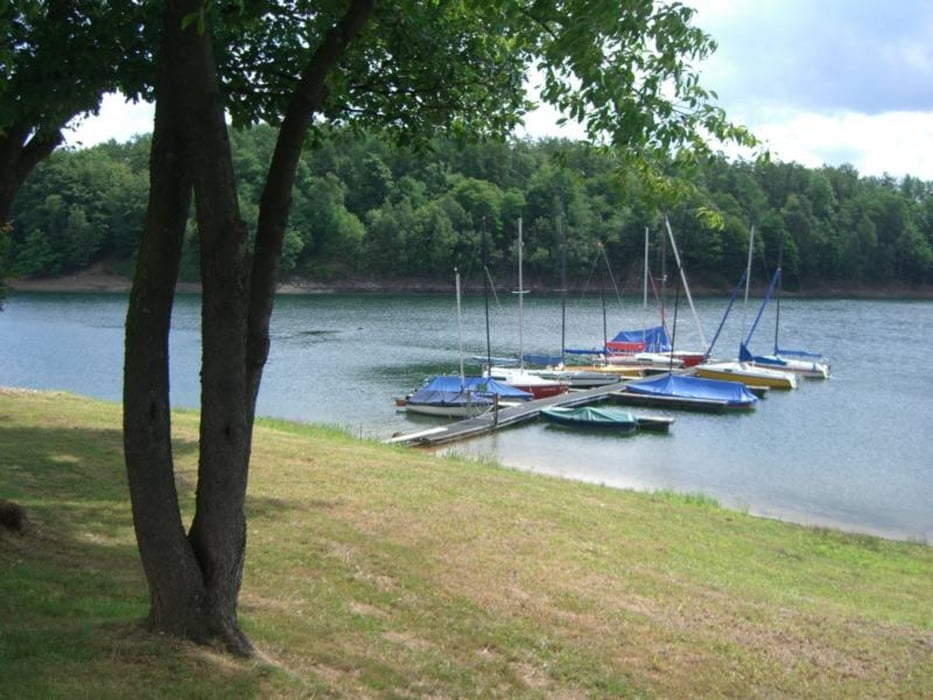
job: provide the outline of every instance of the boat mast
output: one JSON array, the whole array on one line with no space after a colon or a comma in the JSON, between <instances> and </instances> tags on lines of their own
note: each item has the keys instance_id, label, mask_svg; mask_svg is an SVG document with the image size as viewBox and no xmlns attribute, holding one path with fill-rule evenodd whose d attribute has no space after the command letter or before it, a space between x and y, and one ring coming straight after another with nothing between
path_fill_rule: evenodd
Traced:
<instances>
[{"instance_id":1,"label":"boat mast","mask_svg":"<svg viewBox=\"0 0 933 700\"><path fill-rule=\"evenodd\" d=\"M564 224L563 208L560 213L559 223L561 242L561 291L562 299L561 332L560 361L561 367L565 365L566 325L566 312L567 290L566 267L566 236Z\"/></svg>"},{"instance_id":2,"label":"boat mast","mask_svg":"<svg viewBox=\"0 0 933 700\"><path fill-rule=\"evenodd\" d=\"M692 314L698 330L702 346L706 347L707 343L696 311L682 265L677 247L668 218L665 216L665 223L678 269L685 293L687 297ZM676 324L676 317L674 323Z\"/></svg>"},{"instance_id":3,"label":"boat mast","mask_svg":"<svg viewBox=\"0 0 933 700\"><path fill-rule=\"evenodd\" d=\"M523 284L523 271L522 250L523 246L522 239L522 218L519 216L518 223L518 285L519 307L519 365L520 369L524 369L523 346L523 297L524 293Z\"/></svg>"},{"instance_id":4,"label":"boat mast","mask_svg":"<svg viewBox=\"0 0 933 700\"><path fill-rule=\"evenodd\" d=\"M487 371L491 370L492 363L491 354L491 341L490 330L489 307L489 289L490 285L488 265L488 245L486 227L486 221L484 216L483 223L482 248L484 279L484 294L485 322L487 353Z\"/></svg>"},{"instance_id":5,"label":"boat mast","mask_svg":"<svg viewBox=\"0 0 933 700\"><path fill-rule=\"evenodd\" d=\"M459 271L455 267L455 276L456 298L458 326L458 340L460 360L460 370L461 390L465 384L464 354L463 349L462 323L461 314L461 292Z\"/></svg>"},{"instance_id":6,"label":"boat mast","mask_svg":"<svg viewBox=\"0 0 933 700\"><path fill-rule=\"evenodd\" d=\"M604 271L600 276L600 292L602 309L603 323L603 346L605 355L608 363L608 354L609 356L608 343L607 314L606 308L605 281L606 274ZM609 270L609 263L602 242L597 243L605 264L605 269Z\"/></svg>"},{"instance_id":7,"label":"boat mast","mask_svg":"<svg viewBox=\"0 0 933 700\"><path fill-rule=\"evenodd\" d=\"M643 341L647 350L647 331L649 322L648 307L648 287L649 265L649 229L646 225L644 240L644 268L643 291L643 315L644 319L643 326L644 331L643 336Z\"/></svg>"},{"instance_id":8,"label":"boat mast","mask_svg":"<svg viewBox=\"0 0 933 700\"><path fill-rule=\"evenodd\" d=\"M751 273L754 244L755 227L752 224L750 231L749 245L746 270L743 315L743 333L747 331L747 311Z\"/></svg>"},{"instance_id":9,"label":"boat mast","mask_svg":"<svg viewBox=\"0 0 933 700\"><path fill-rule=\"evenodd\" d=\"M780 354L779 349L779 331L781 302L782 274L782 270L784 247L784 236L782 230L779 252L778 264L776 273L777 279L777 284L775 293L776 305L774 340L774 353L777 357Z\"/></svg>"}]
</instances>

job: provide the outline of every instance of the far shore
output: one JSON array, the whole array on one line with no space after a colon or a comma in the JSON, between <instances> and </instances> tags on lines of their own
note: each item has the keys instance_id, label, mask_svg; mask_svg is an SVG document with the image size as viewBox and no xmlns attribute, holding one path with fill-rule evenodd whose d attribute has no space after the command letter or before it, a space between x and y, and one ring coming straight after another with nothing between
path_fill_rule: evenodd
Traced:
<instances>
[{"instance_id":1,"label":"far shore","mask_svg":"<svg viewBox=\"0 0 933 700\"><path fill-rule=\"evenodd\" d=\"M434 280L410 279L395 280L353 279L323 282L295 279L279 284L277 291L281 294L378 293L447 293L453 290L453 284ZM89 293L129 293L132 282L130 278L96 270L91 270L61 277L12 279L7 281L10 290L24 292ZM782 295L799 298L883 299L933 299L933 285L915 286L894 285L886 286L839 286L827 284L795 291L782 290ZM728 295L732 290L690 285L693 295L699 297ZM201 284L181 282L177 286L177 291L183 293L199 293ZM527 282L528 290L544 293L557 293L558 290ZM482 285L464 285L464 292L482 292ZM755 289L759 296L763 289Z\"/></svg>"}]
</instances>

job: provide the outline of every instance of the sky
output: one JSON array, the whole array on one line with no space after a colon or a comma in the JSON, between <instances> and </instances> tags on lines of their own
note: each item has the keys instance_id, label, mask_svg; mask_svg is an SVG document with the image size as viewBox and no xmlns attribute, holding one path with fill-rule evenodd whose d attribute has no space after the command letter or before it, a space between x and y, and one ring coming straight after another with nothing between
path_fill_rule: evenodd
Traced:
<instances>
[{"instance_id":1,"label":"sky","mask_svg":"<svg viewBox=\"0 0 933 700\"><path fill-rule=\"evenodd\" d=\"M764 143L775 160L799 163L807 167L851 165L863 176L913 176L933 182L933 0L682 0L698 11L692 23L711 35L720 48L699 67L702 85L718 94L718 102L733 122L744 124ZM120 142L151 130L152 108L148 105L132 107L116 95L106 97L99 117L88 119L67 139L70 144L88 146L113 138ZM558 129L554 112L542 108L528 118L522 135L579 137L580 130L573 125Z\"/></svg>"}]
</instances>

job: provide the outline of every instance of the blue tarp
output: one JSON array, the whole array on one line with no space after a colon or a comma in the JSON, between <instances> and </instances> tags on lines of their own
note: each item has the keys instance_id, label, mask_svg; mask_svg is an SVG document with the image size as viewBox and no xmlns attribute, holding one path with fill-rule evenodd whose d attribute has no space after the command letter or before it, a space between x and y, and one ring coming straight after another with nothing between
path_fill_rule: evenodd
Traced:
<instances>
[{"instance_id":1,"label":"blue tarp","mask_svg":"<svg viewBox=\"0 0 933 700\"><path fill-rule=\"evenodd\" d=\"M634 382L627 385L627 391L638 394L671 397L723 401L732 406L754 405L758 399L743 383L674 374L664 374L647 380Z\"/></svg>"},{"instance_id":2,"label":"blue tarp","mask_svg":"<svg viewBox=\"0 0 933 700\"><path fill-rule=\"evenodd\" d=\"M662 325L634 330L622 330L611 340L607 344L608 350L614 350L632 352L668 352L673 349L667 329Z\"/></svg>"},{"instance_id":3,"label":"blue tarp","mask_svg":"<svg viewBox=\"0 0 933 700\"><path fill-rule=\"evenodd\" d=\"M443 405L461 405L469 403L480 405L493 404L493 396L498 395L501 399L522 400L532 399L532 394L487 377L466 377L462 378L458 375L437 375L416 391L408 399L408 403Z\"/></svg>"}]
</instances>

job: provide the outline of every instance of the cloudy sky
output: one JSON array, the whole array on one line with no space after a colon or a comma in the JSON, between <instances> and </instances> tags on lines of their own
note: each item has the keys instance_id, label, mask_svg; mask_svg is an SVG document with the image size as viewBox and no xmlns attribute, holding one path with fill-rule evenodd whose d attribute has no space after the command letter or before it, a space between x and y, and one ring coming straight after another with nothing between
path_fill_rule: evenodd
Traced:
<instances>
[{"instance_id":1,"label":"cloudy sky","mask_svg":"<svg viewBox=\"0 0 933 700\"><path fill-rule=\"evenodd\" d=\"M694 22L718 42L717 53L701 67L703 86L715 91L731 120L746 125L767 144L776 160L795 161L808 167L851 164L863 175L913 175L933 182L933 0L683 0L698 10ZM111 138L121 141L151 130L151 108L128 108L119 97L109 97L98 118L88 120L68 141L88 145ZM557 130L553 114L542 110L527 121L529 136L559 135L575 136L573 129Z\"/></svg>"}]
</instances>

